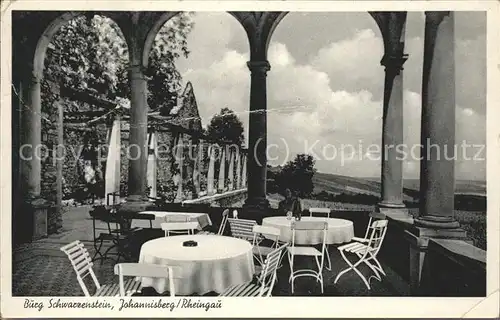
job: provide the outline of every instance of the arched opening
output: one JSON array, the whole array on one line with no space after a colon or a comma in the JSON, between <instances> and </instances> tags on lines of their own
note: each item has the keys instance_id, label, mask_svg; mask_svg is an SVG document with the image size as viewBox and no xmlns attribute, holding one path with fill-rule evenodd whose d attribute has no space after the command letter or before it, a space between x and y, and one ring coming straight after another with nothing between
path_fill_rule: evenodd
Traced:
<instances>
[{"instance_id":1,"label":"arched opening","mask_svg":"<svg viewBox=\"0 0 500 320\"><path fill-rule=\"evenodd\" d=\"M379 27L368 13L343 13L339 12L323 13L293 12L287 15L276 28L268 50L268 59L272 68L268 75L268 146L270 153L267 158L271 167L268 177L268 192L275 193L285 188L275 180L283 179L290 183L291 179L282 177L284 166L297 165L292 162L298 154L308 154L314 157L316 172L311 180L306 178L311 167L302 168L306 181L296 181L300 196L319 197L315 202L326 200L340 194L351 194L353 190L363 188L373 201L377 202L377 182L361 178L380 177L380 154L374 153L381 144L382 128L382 112L384 89L384 69L380 62L385 50ZM347 179L352 182L351 191L345 187Z\"/></svg>"},{"instance_id":2,"label":"arched opening","mask_svg":"<svg viewBox=\"0 0 500 320\"><path fill-rule=\"evenodd\" d=\"M125 40L117 24L111 19L101 15L87 14L64 14L50 25L38 43L35 53L34 74L40 74L41 90L41 143L43 152L40 156L41 166L41 177L40 196L54 205L49 208L47 225L49 234L59 230L71 228L71 222L75 215L87 215L89 207L85 207L81 210L67 207L79 204L83 204L104 198L106 173L106 161L110 124L115 113L122 113L116 109L120 101L128 99L128 52Z\"/></svg>"},{"instance_id":3,"label":"arched opening","mask_svg":"<svg viewBox=\"0 0 500 320\"><path fill-rule=\"evenodd\" d=\"M182 12L170 18L160 27L152 42L153 49L149 56L148 69L166 68L171 71L171 86L164 90L166 82L149 83L149 91L156 90L157 94L149 94L155 99L148 101L152 113L148 120L151 130L156 130L159 147L163 150L176 150L181 140L185 156L181 161L173 152L161 153L168 155L157 159L155 172L157 195L175 202L188 201L215 193L224 193L242 188L241 173L243 169L239 149L245 146L248 128L249 71L246 66L249 56L248 40L242 26L235 18L224 12ZM169 61L153 62L160 50L167 50L171 55ZM165 41L180 38L184 39L173 47ZM233 144L238 145L229 151L225 148ZM210 154L214 150L213 161ZM212 30L208 35L206 30Z\"/></svg>"}]
</instances>

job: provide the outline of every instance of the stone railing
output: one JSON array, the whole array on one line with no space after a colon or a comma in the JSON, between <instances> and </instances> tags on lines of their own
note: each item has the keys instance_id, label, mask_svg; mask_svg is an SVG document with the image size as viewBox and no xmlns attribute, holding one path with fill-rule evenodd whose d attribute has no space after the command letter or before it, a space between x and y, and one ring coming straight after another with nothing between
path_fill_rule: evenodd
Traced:
<instances>
[{"instance_id":1,"label":"stone railing","mask_svg":"<svg viewBox=\"0 0 500 320\"><path fill-rule=\"evenodd\" d=\"M408 283L411 296L467 296L472 297L486 295L486 251L476 247L462 239L445 239L438 236L426 237L415 237L415 227L412 219L399 220L388 217L389 222L388 231L379 255L381 260Z\"/></svg>"},{"instance_id":2,"label":"stone railing","mask_svg":"<svg viewBox=\"0 0 500 320\"><path fill-rule=\"evenodd\" d=\"M453 297L460 296L468 297L475 296L486 296L486 252L462 240L434 239L430 239L427 247L427 251L423 262L420 279L419 295L428 296L449 296Z\"/></svg>"},{"instance_id":3,"label":"stone railing","mask_svg":"<svg viewBox=\"0 0 500 320\"><path fill-rule=\"evenodd\" d=\"M235 204L240 202L246 198L247 194L247 189L247 188L229 191L212 195L207 195L196 199L188 200L183 201L182 204L197 204L206 203L212 206L223 207L231 207Z\"/></svg>"}]
</instances>

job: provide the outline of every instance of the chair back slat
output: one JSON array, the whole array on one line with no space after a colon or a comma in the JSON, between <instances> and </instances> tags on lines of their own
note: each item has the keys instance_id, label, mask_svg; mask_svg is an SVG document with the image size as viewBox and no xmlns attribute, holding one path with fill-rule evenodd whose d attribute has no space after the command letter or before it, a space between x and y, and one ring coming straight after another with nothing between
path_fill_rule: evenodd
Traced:
<instances>
[{"instance_id":1,"label":"chair back slat","mask_svg":"<svg viewBox=\"0 0 500 320\"><path fill-rule=\"evenodd\" d=\"M198 229L199 225L200 224L197 221L193 222L177 222L161 223L161 227L165 232L165 236L168 236L170 231L184 231L188 233L189 234L194 234L194 231Z\"/></svg>"},{"instance_id":2,"label":"chair back slat","mask_svg":"<svg viewBox=\"0 0 500 320\"><path fill-rule=\"evenodd\" d=\"M71 251L71 253L66 253L71 261L73 261L78 258L85 254L86 252L86 250L83 250L83 244L82 246L77 248L77 250L76 250Z\"/></svg>"},{"instance_id":3,"label":"chair back slat","mask_svg":"<svg viewBox=\"0 0 500 320\"><path fill-rule=\"evenodd\" d=\"M84 260L89 259L90 259L90 254L87 252L82 252L82 253L78 255L75 259L72 260L72 263L77 264Z\"/></svg>"},{"instance_id":4,"label":"chair back slat","mask_svg":"<svg viewBox=\"0 0 500 320\"><path fill-rule=\"evenodd\" d=\"M247 240L252 241L254 235L253 232L253 227L258 223L254 220L239 219L229 218L228 218L229 226L230 224L231 233L233 237Z\"/></svg>"},{"instance_id":5,"label":"chair back slat","mask_svg":"<svg viewBox=\"0 0 500 320\"><path fill-rule=\"evenodd\" d=\"M329 208L309 208L308 210L310 214L311 218L314 214L320 214L324 215L326 214L328 218L330 217L331 209Z\"/></svg>"},{"instance_id":6,"label":"chair back slat","mask_svg":"<svg viewBox=\"0 0 500 320\"><path fill-rule=\"evenodd\" d=\"M84 261L79 265L74 267L75 271L83 278L88 275L88 273L92 267L93 265L94 264L87 262L89 261Z\"/></svg>"},{"instance_id":7,"label":"chair back slat","mask_svg":"<svg viewBox=\"0 0 500 320\"><path fill-rule=\"evenodd\" d=\"M163 230L167 230L171 231L176 230L192 230L197 229L199 225L198 222L172 222L170 223L162 223L161 226Z\"/></svg>"},{"instance_id":8,"label":"chair back slat","mask_svg":"<svg viewBox=\"0 0 500 320\"><path fill-rule=\"evenodd\" d=\"M183 222L189 222L190 220L190 216L186 215L178 214L171 215L169 214L164 216L164 222L168 223Z\"/></svg>"},{"instance_id":9,"label":"chair back slat","mask_svg":"<svg viewBox=\"0 0 500 320\"><path fill-rule=\"evenodd\" d=\"M82 243L78 240L76 240L60 248L60 250L67 254L68 255L70 255L75 252L79 251L84 247Z\"/></svg>"}]
</instances>

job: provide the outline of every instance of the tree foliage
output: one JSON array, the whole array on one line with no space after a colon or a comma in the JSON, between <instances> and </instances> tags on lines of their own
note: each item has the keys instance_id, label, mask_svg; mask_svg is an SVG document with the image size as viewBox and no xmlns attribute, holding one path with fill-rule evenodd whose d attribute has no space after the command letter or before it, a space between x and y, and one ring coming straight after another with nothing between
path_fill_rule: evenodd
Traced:
<instances>
[{"instance_id":1,"label":"tree foliage","mask_svg":"<svg viewBox=\"0 0 500 320\"><path fill-rule=\"evenodd\" d=\"M181 83L182 77L175 65L175 61L181 57L187 58L190 53L187 46L187 36L194 26L192 19L193 13L184 13L176 16L169 20L160 30L156 37L150 54L147 75L151 78L148 82L148 105L153 109L159 109L164 114L168 114L173 107L177 104L177 98L182 88Z\"/></svg>"},{"instance_id":2,"label":"tree foliage","mask_svg":"<svg viewBox=\"0 0 500 320\"><path fill-rule=\"evenodd\" d=\"M313 177L316 170L314 167L315 163L313 156L305 154L298 154L294 160L290 161L282 167L282 169L274 175L275 182L280 192L283 193L288 188L298 196L301 197L309 197L312 193L314 188Z\"/></svg>"},{"instance_id":3,"label":"tree foliage","mask_svg":"<svg viewBox=\"0 0 500 320\"><path fill-rule=\"evenodd\" d=\"M207 134L209 138L215 141L219 141L236 145L241 146L244 141L244 131L243 124L236 114L231 110L227 108L222 108L220 112L213 116L207 128Z\"/></svg>"},{"instance_id":4,"label":"tree foliage","mask_svg":"<svg viewBox=\"0 0 500 320\"><path fill-rule=\"evenodd\" d=\"M71 20L60 28L53 38L47 50L45 62L44 77L42 84L42 112L46 118L51 118L57 112L53 105L59 97L49 83L55 83L61 87L66 87L91 93L97 97L113 101L130 98L130 87L128 74L129 60L127 44L117 24L107 17L96 15L82 15ZM148 76L148 102L151 108L170 107L181 88L182 77L175 65L176 60L182 56L187 57L189 53L186 39L193 26L191 13L181 13L170 20L161 28L152 47L146 76ZM65 111L83 111L95 109L100 107L83 103L66 103ZM45 122L44 127L50 126L51 122Z\"/></svg>"},{"instance_id":5,"label":"tree foliage","mask_svg":"<svg viewBox=\"0 0 500 320\"><path fill-rule=\"evenodd\" d=\"M82 15L71 20L63 26L51 41L45 62L45 78L61 85L77 89L89 91L102 98L114 100L118 97L125 98L130 98L130 88L128 76L129 61L127 45L118 26L109 18L97 15L90 16ZM182 56L187 58L189 54L186 38L193 26L192 13L182 13L174 17L161 28L155 39L150 55L148 67L145 74L148 78L148 103L152 109L170 104L172 97L176 97L181 88L181 75L175 66L176 60Z\"/></svg>"},{"instance_id":6,"label":"tree foliage","mask_svg":"<svg viewBox=\"0 0 500 320\"><path fill-rule=\"evenodd\" d=\"M69 21L59 29L52 39L47 50L44 65L44 75L42 83L42 115L44 119L42 123L42 130L46 133L53 129L56 122L57 109L54 103L59 99L59 95L52 85L54 83L61 87L65 87L88 92L96 97L113 101L122 101L130 98L130 88L128 72L129 60L127 44L117 24L107 17L89 14L79 16ZM176 60L182 56L187 57L189 53L186 39L193 26L191 13L182 13L173 18L162 27L157 35L150 55L148 69L144 72L148 79L148 102L150 107L154 109L167 105L172 102L170 97L175 97L180 90L182 78L175 66ZM100 109L103 107L80 101L76 102L65 100L64 112L73 111L86 111ZM65 130L64 135L65 145L80 146L84 141L81 132ZM106 129L93 128L99 141L104 141L106 134ZM69 184L74 185L76 179L67 179ZM46 170L44 164L42 170Z\"/></svg>"}]
</instances>

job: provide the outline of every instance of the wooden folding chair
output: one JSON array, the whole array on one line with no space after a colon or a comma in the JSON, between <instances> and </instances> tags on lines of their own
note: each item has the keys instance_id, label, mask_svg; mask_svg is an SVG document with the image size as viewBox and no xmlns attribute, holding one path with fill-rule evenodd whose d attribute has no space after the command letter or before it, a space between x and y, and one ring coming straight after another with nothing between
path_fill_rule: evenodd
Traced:
<instances>
[{"instance_id":1,"label":"wooden folding chair","mask_svg":"<svg viewBox=\"0 0 500 320\"><path fill-rule=\"evenodd\" d=\"M193 235L198 228L200 224L196 221L194 222L177 222L161 223L161 227L164 231L165 233L165 237L170 236L170 232L181 232L189 235Z\"/></svg>"},{"instance_id":2,"label":"wooden folding chair","mask_svg":"<svg viewBox=\"0 0 500 320\"><path fill-rule=\"evenodd\" d=\"M109 259L108 254L116 255L116 263L122 257L126 257L123 247L125 236L122 231L122 226L117 216L108 209L99 205L92 210L91 209L90 214L92 218L93 232L93 244L95 251L92 261L101 260L101 265L105 259ZM104 243L111 244L102 254L102 251ZM117 253L111 253L110 251L116 247Z\"/></svg>"},{"instance_id":3,"label":"wooden folding chair","mask_svg":"<svg viewBox=\"0 0 500 320\"><path fill-rule=\"evenodd\" d=\"M232 236L236 238L243 239L251 242L252 241L254 236L253 231L253 227L258 223L254 220L228 218L227 220L229 224Z\"/></svg>"},{"instance_id":4,"label":"wooden folding chair","mask_svg":"<svg viewBox=\"0 0 500 320\"><path fill-rule=\"evenodd\" d=\"M93 264L87 250L79 240L77 240L60 248L68 257L76 273L78 282L85 296L89 297L92 296L118 296L120 288L118 283L102 285L99 282L92 268ZM130 295L134 293L139 289L140 283L130 280L123 283L123 286L127 288L127 293ZM96 288L95 294L91 295L83 280L90 275Z\"/></svg>"},{"instance_id":5,"label":"wooden folding chair","mask_svg":"<svg viewBox=\"0 0 500 320\"><path fill-rule=\"evenodd\" d=\"M357 241L338 247L339 250L343 258L349 266L349 267L339 273L334 282L335 284L342 275L352 270L361 278L369 290L370 288L370 281L373 277L380 281L381 281L381 274L385 275L385 272L377 259L377 255L381 247L387 231L388 220L375 220L368 229L370 236L365 239L356 238ZM365 277L357 268L361 263L365 264L373 271L374 275L371 275L367 280ZM357 262L353 263L347 258L345 254L346 252L351 253L357 256L358 260Z\"/></svg>"},{"instance_id":6,"label":"wooden folding chair","mask_svg":"<svg viewBox=\"0 0 500 320\"><path fill-rule=\"evenodd\" d=\"M297 278L306 276L315 278L321 285L322 294L324 290L323 285L323 277L322 273L324 264L326 245L326 238L328 226L327 222L317 221L297 221L292 223L291 230L292 228L292 246L287 248L291 274L289 280L291 284L292 295L294 291L294 280ZM322 230L323 234L322 246L321 251L311 246L297 246L295 242L297 230L303 231L310 230ZM303 256L314 257L318 270L308 269L302 269L294 270L294 260L295 256Z\"/></svg>"},{"instance_id":7,"label":"wooden folding chair","mask_svg":"<svg viewBox=\"0 0 500 320\"><path fill-rule=\"evenodd\" d=\"M114 265L114 274L119 276L119 296L126 296L131 295L128 293L134 290L131 287L131 283L136 282L140 283L140 277L157 278L164 278L169 280L169 289L171 298L175 296L174 275L174 267L170 266L141 263L122 263ZM124 276L133 277L131 281L125 281Z\"/></svg>"},{"instance_id":8,"label":"wooden folding chair","mask_svg":"<svg viewBox=\"0 0 500 320\"><path fill-rule=\"evenodd\" d=\"M261 267L263 267L265 260L266 256L276 249L279 244L280 230L277 228L269 226L253 225L253 239L252 243L253 249L253 254L254 258L258 261ZM270 246L266 246L260 245L264 239L268 239L272 242Z\"/></svg>"},{"instance_id":9,"label":"wooden folding chair","mask_svg":"<svg viewBox=\"0 0 500 320\"><path fill-rule=\"evenodd\" d=\"M229 214L229 209L225 209L222 213L222 218L221 223L218 230L217 235L223 235L226 227L227 221ZM213 235L215 233L208 231L202 231L197 234L203 234L208 235L212 234Z\"/></svg>"},{"instance_id":10,"label":"wooden folding chair","mask_svg":"<svg viewBox=\"0 0 500 320\"><path fill-rule=\"evenodd\" d=\"M259 285L250 282L230 287L220 294L220 296L241 297L270 297L277 277L277 270L282 253L289 244L285 244L275 249L268 254L264 263L263 268L258 280Z\"/></svg>"}]
</instances>

